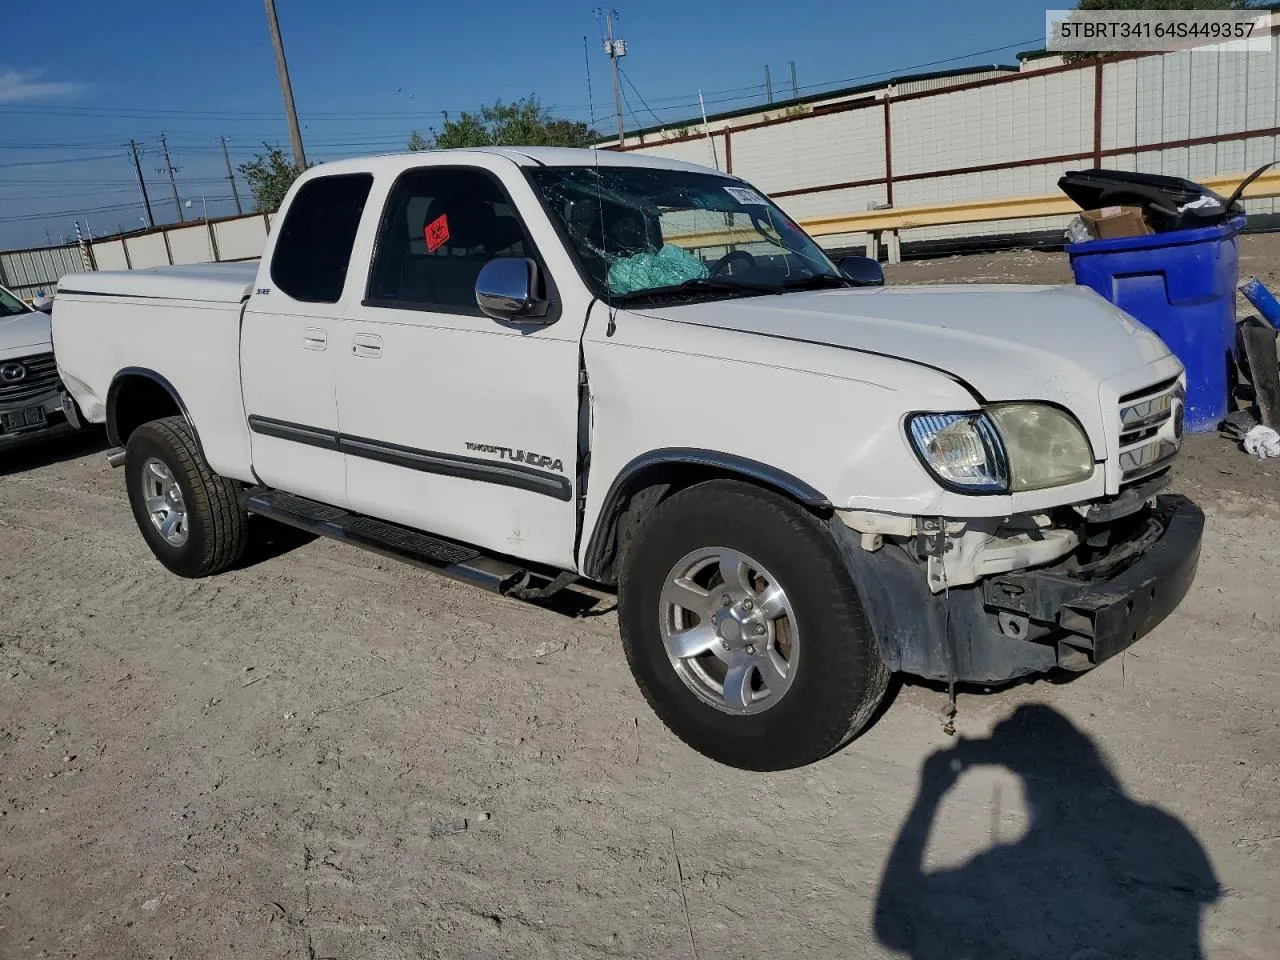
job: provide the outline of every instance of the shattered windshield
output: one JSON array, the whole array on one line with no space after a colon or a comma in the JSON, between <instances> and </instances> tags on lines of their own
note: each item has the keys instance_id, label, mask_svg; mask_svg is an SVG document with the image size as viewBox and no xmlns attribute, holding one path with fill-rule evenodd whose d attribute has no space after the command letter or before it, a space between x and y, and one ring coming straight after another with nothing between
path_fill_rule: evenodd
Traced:
<instances>
[{"instance_id":1,"label":"shattered windshield","mask_svg":"<svg viewBox=\"0 0 1280 960\"><path fill-rule=\"evenodd\" d=\"M741 181L709 173L655 168L618 166L588 167L536 167L526 171L550 211L559 221L596 294L613 302L649 302L667 298L698 298L775 293L812 286L844 286L847 282L819 246L774 204Z\"/></svg>"}]
</instances>

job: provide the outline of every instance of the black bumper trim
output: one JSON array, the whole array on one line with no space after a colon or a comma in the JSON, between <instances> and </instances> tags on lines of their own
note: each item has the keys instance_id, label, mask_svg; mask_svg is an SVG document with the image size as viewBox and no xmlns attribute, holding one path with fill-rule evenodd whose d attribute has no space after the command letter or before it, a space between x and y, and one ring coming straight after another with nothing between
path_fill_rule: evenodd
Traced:
<instances>
[{"instance_id":1,"label":"black bumper trim","mask_svg":"<svg viewBox=\"0 0 1280 960\"><path fill-rule=\"evenodd\" d=\"M1164 527L1162 535L1137 560L1112 578L1084 582L1063 573L1032 571L999 575L983 582L986 607L1027 616L1031 621L1060 628L1066 634L1061 641L1088 653L1090 664L1098 664L1127 648L1166 618L1186 595L1197 572L1204 521L1203 512L1190 500L1177 494L1160 497L1153 517Z\"/></svg>"},{"instance_id":2,"label":"black bumper trim","mask_svg":"<svg viewBox=\"0 0 1280 960\"><path fill-rule=\"evenodd\" d=\"M861 549L858 536L833 517L830 526L858 590L883 659L892 670L932 679L995 684L1057 668L1085 670L1118 654L1154 628L1176 608L1190 588L1197 570L1204 523L1204 513L1185 496L1159 496L1152 515L1163 527L1163 533L1125 568L1111 576L1082 581L1059 567L994 576L982 582L934 595L927 590L924 568L901 549L888 545L872 554ZM1000 614L1027 618L1021 637L1013 637L999 627ZM948 668L947 637L952 645L954 667Z\"/></svg>"}]
</instances>

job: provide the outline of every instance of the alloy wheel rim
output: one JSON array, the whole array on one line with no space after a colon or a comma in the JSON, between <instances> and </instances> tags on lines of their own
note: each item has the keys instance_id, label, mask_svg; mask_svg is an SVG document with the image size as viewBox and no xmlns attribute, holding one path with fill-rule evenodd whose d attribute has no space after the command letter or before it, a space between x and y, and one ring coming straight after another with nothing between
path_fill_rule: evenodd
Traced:
<instances>
[{"instance_id":1,"label":"alloy wheel rim","mask_svg":"<svg viewBox=\"0 0 1280 960\"><path fill-rule=\"evenodd\" d=\"M189 532L187 511L182 491L172 470L159 458L150 458L142 465L142 487L145 507L153 526L163 539L172 546L181 547L187 543Z\"/></svg>"},{"instance_id":2,"label":"alloy wheel rim","mask_svg":"<svg viewBox=\"0 0 1280 960\"><path fill-rule=\"evenodd\" d=\"M661 633L665 651L676 674L699 699L718 710L735 715L758 714L775 706L791 688L799 661L800 639L792 606L782 585L764 566L746 554L726 547L707 547L687 554L674 565L665 579L660 601Z\"/></svg>"}]
</instances>

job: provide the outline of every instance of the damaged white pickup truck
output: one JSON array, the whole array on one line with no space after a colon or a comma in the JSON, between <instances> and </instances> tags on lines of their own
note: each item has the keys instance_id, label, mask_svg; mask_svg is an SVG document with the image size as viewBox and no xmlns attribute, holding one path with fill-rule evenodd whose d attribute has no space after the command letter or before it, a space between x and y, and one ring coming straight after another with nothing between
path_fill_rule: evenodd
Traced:
<instances>
[{"instance_id":1,"label":"damaged white pickup truck","mask_svg":"<svg viewBox=\"0 0 1280 960\"><path fill-rule=\"evenodd\" d=\"M1190 500L1161 492L1182 439L1183 370L1156 336L1085 288L1015 286L885 287L877 264L854 257L837 265L781 210L742 180L701 167L626 153L500 148L339 161L308 170L290 190L260 262L69 275L62 280L53 327L60 374L90 421L106 422L140 531L161 563L182 576L207 576L238 562L253 513L359 545L522 600L539 599L578 580L617 587L623 649L641 689L665 724L699 752L753 770L793 767L828 755L870 722L893 670L946 681L995 683L1056 668L1082 671L1127 647L1175 609L1195 575L1204 516Z\"/></svg>"}]
</instances>

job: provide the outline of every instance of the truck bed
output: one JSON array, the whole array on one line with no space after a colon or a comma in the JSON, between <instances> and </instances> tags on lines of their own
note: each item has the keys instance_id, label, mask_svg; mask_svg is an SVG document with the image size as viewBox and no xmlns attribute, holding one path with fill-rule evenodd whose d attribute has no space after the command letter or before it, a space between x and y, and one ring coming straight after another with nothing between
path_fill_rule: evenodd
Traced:
<instances>
[{"instance_id":1,"label":"truck bed","mask_svg":"<svg viewBox=\"0 0 1280 960\"><path fill-rule=\"evenodd\" d=\"M258 266L258 260L237 262L165 266L134 270L86 272L66 275L59 284L59 294L78 294L189 301L208 303L240 303L251 293Z\"/></svg>"},{"instance_id":2,"label":"truck bed","mask_svg":"<svg viewBox=\"0 0 1280 960\"><path fill-rule=\"evenodd\" d=\"M52 325L57 368L89 422L104 423L108 417L114 385L119 378L148 379L163 386L202 428L198 437L210 466L221 475L249 481L251 477L249 439L241 397L239 358L240 321L243 304L253 289L258 262L249 261L70 274L63 278L57 291Z\"/></svg>"}]
</instances>

